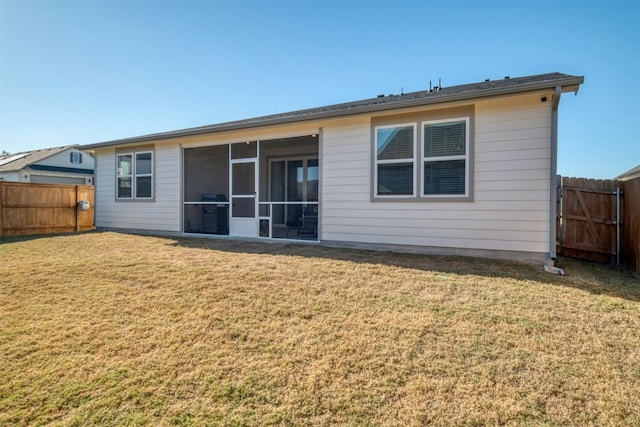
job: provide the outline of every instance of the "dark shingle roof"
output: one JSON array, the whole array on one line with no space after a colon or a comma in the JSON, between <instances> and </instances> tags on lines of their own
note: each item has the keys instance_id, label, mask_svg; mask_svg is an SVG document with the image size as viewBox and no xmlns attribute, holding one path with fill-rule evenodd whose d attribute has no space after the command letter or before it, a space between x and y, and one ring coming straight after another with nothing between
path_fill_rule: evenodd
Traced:
<instances>
[{"instance_id":1,"label":"dark shingle roof","mask_svg":"<svg viewBox=\"0 0 640 427\"><path fill-rule=\"evenodd\" d=\"M86 145L80 148L88 149L106 146L135 143L232 130L318 119L352 115L364 113L448 102L452 101L481 98L512 93L518 93L543 89L554 88L560 86L563 92L578 90L579 85L583 83L584 77L559 73L550 73L545 74L467 84L396 95L381 96L363 100L307 109L240 120L205 126L152 134Z\"/></svg>"}]
</instances>

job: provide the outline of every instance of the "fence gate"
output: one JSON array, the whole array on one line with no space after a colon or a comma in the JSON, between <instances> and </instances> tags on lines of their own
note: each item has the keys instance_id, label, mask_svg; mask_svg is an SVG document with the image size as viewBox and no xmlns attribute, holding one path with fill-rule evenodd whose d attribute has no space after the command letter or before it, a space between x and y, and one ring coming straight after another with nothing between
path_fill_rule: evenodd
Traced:
<instances>
[{"instance_id":1,"label":"fence gate","mask_svg":"<svg viewBox=\"0 0 640 427\"><path fill-rule=\"evenodd\" d=\"M46 184L9 182L0 182L0 236L13 236L81 231L94 229L94 187L86 185ZM79 206L81 201L89 201L88 205Z\"/></svg>"},{"instance_id":2,"label":"fence gate","mask_svg":"<svg viewBox=\"0 0 640 427\"><path fill-rule=\"evenodd\" d=\"M558 252L566 256L611 263L620 264L621 226L623 222L622 217L622 193L616 180L599 180L563 177L559 188L560 204L558 226Z\"/></svg>"}]
</instances>

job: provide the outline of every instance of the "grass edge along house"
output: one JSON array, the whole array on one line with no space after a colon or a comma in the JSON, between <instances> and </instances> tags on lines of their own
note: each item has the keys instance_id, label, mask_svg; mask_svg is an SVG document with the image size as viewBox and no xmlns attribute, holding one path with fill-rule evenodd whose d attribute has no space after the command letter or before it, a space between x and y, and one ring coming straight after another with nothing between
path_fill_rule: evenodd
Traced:
<instances>
[{"instance_id":1,"label":"grass edge along house","mask_svg":"<svg viewBox=\"0 0 640 427\"><path fill-rule=\"evenodd\" d=\"M424 90L248 119L85 145L81 148L96 154L96 224L98 228L175 234L315 242L329 245L390 250L505 258L551 263L555 257L558 106L562 93L578 91L584 77L552 73Z\"/></svg>"}]
</instances>

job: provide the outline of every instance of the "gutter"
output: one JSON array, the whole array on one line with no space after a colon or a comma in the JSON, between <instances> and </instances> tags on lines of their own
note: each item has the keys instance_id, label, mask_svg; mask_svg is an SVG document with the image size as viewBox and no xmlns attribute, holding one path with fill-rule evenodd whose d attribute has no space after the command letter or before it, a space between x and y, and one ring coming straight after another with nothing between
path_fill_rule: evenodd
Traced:
<instances>
[{"instance_id":1,"label":"gutter","mask_svg":"<svg viewBox=\"0 0 640 427\"><path fill-rule=\"evenodd\" d=\"M551 123L551 136L550 140L551 144L550 173L549 179L550 187L550 197L549 222L550 226L549 247L549 256L552 261L557 258L556 247L557 231L556 227L557 207L557 187L558 183L557 168L558 133L558 109L562 91L562 86L556 86L553 101Z\"/></svg>"}]
</instances>

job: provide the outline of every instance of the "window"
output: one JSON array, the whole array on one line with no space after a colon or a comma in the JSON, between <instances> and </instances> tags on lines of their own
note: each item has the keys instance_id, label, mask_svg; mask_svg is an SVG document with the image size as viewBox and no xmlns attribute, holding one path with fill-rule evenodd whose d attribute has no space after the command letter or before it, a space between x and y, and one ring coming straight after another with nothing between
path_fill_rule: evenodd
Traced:
<instances>
[{"instance_id":1,"label":"window","mask_svg":"<svg viewBox=\"0 0 640 427\"><path fill-rule=\"evenodd\" d=\"M467 127L468 119L445 121L423 122L423 196L466 196L468 190L467 181L468 150Z\"/></svg>"},{"instance_id":2,"label":"window","mask_svg":"<svg viewBox=\"0 0 640 427\"><path fill-rule=\"evenodd\" d=\"M70 152L70 163L75 164L81 164L82 162L82 153L78 152Z\"/></svg>"},{"instance_id":3,"label":"window","mask_svg":"<svg viewBox=\"0 0 640 427\"><path fill-rule=\"evenodd\" d=\"M414 177L416 128L415 124L377 127L375 135L376 157L375 173L376 177L376 196L415 196L415 190Z\"/></svg>"},{"instance_id":4,"label":"window","mask_svg":"<svg viewBox=\"0 0 640 427\"><path fill-rule=\"evenodd\" d=\"M149 151L133 153L118 154L116 161L117 172L116 195L117 199L151 199L153 196L153 153Z\"/></svg>"},{"instance_id":5,"label":"window","mask_svg":"<svg viewBox=\"0 0 640 427\"><path fill-rule=\"evenodd\" d=\"M469 130L469 116L451 119L424 121L394 125L375 126L374 197L379 199L426 200L442 199L453 200L469 200L471 195L469 172L470 155ZM422 129L418 136L417 128Z\"/></svg>"}]
</instances>

